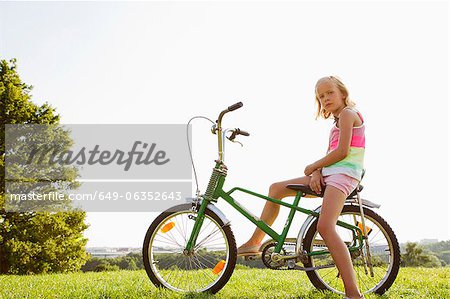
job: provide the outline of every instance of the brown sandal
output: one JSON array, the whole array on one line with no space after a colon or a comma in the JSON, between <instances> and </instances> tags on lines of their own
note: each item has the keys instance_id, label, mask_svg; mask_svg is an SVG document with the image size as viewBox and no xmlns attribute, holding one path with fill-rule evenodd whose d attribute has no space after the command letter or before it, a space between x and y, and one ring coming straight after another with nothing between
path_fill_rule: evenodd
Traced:
<instances>
[{"instance_id":1,"label":"brown sandal","mask_svg":"<svg viewBox=\"0 0 450 299\"><path fill-rule=\"evenodd\" d=\"M243 245L237 249L237 255L240 256L251 255L255 255L261 253L260 249L260 245L245 246Z\"/></svg>"}]
</instances>

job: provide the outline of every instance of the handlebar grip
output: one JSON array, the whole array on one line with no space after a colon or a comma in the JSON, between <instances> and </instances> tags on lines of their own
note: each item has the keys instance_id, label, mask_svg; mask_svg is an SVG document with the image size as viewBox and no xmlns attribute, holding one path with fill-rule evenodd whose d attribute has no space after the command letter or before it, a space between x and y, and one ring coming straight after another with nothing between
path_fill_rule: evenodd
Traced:
<instances>
[{"instance_id":1,"label":"handlebar grip","mask_svg":"<svg viewBox=\"0 0 450 299\"><path fill-rule=\"evenodd\" d=\"M246 136L247 136L251 135L247 132L243 130L239 129L236 130L238 130L238 134Z\"/></svg>"},{"instance_id":2,"label":"handlebar grip","mask_svg":"<svg viewBox=\"0 0 450 299\"><path fill-rule=\"evenodd\" d=\"M230 111L230 112L240 108L244 105L243 104L242 102L238 102L238 103L232 105L228 107L228 111Z\"/></svg>"}]
</instances>

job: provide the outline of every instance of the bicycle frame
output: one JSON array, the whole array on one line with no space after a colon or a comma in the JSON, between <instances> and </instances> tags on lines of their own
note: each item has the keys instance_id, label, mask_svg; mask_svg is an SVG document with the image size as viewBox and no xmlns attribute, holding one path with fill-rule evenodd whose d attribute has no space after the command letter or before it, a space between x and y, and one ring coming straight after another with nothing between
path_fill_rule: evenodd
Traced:
<instances>
[{"instance_id":1,"label":"bicycle frame","mask_svg":"<svg viewBox=\"0 0 450 299\"><path fill-rule=\"evenodd\" d=\"M218 198L222 198L241 214L248 219L277 242L277 245L274 250L275 253L280 253L286 238L296 212L300 212L304 214L311 215L318 218L320 214L316 212L298 206L300 199L306 195L299 191L296 194L293 204L286 203L280 200L276 199L239 187L235 187L228 191L223 190L226 174L222 171L217 181L217 184L213 190L211 198L202 198L192 233L185 249L187 252L191 252L194 247L203 222L206 208L210 202L216 202ZM290 209L290 211L282 232L279 234L258 217L249 211L230 195L236 191L240 191L286 207ZM349 248L350 253L361 249L363 245L363 233L359 227L342 221L337 221L337 225L343 227L352 231L354 243ZM320 255L330 253L326 250L308 252L308 256ZM222 161L216 161L216 166L213 170L226 169ZM214 181L214 170L210 182Z\"/></svg>"}]
</instances>

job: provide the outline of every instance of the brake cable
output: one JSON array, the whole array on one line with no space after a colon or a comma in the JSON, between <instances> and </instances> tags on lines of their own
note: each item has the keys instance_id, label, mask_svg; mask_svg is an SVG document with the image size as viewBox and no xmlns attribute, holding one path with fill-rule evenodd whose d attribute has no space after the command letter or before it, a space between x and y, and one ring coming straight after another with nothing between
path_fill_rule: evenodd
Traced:
<instances>
[{"instance_id":1,"label":"brake cable","mask_svg":"<svg viewBox=\"0 0 450 299\"><path fill-rule=\"evenodd\" d=\"M197 198L200 194L200 191L198 181L198 179L194 163L192 152L189 140L189 125L191 121L197 118L202 118L208 120L214 125L216 124L210 119L204 116L194 116L189 120L187 124L186 129L187 142L191 160L191 163L193 168L196 185L196 196Z\"/></svg>"}]
</instances>

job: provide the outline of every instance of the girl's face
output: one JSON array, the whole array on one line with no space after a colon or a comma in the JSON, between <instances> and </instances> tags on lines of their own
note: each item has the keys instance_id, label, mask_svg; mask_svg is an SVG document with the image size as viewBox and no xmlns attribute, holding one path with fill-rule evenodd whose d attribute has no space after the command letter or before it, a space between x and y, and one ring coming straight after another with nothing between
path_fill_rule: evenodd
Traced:
<instances>
[{"instance_id":1,"label":"girl's face","mask_svg":"<svg viewBox=\"0 0 450 299\"><path fill-rule=\"evenodd\" d=\"M345 106L345 97L336 85L328 80L320 83L317 87L317 97L319 100L322 108L336 116L336 113L340 112Z\"/></svg>"}]
</instances>

